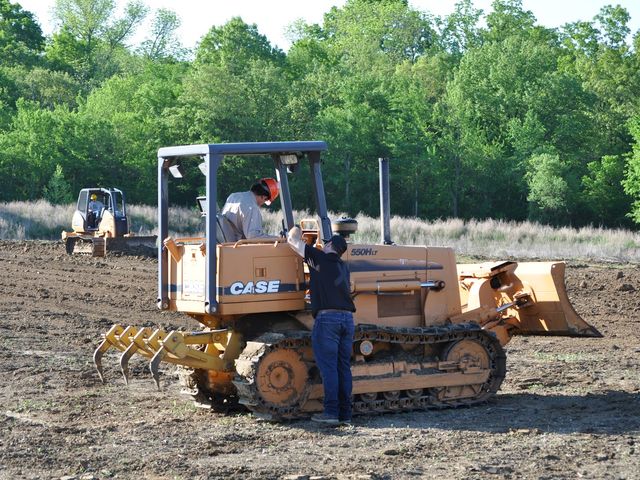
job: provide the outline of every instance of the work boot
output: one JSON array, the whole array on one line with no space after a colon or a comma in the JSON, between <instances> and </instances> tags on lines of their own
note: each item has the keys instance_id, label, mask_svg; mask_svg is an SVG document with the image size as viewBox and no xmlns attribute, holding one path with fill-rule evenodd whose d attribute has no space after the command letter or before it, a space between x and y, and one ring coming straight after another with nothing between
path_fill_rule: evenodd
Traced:
<instances>
[{"instance_id":1,"label":"work boot","mask_svg":"<svg viewBox=\"0 0 640 480\"><path fill-rule=\"evenodd\" d=\"M327 425L331 425L336 426L340 424L340 422L337 418L328 416L323 413L319 414L315 414L311 417L311 421L324 424Z\"/></svg>"}]
</instances>

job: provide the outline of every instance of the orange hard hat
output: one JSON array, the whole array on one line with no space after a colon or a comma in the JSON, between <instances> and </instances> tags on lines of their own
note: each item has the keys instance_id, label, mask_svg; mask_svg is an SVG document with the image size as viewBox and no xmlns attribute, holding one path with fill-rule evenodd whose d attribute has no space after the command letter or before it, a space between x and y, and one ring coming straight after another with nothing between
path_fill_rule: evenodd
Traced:
<instances>
[{"instance_id":1,"label":"orange hard hat","mask_svg":"<svg viewBox=\"0 0 640 480\"><path fill-rule=\"evenodd\" d=\"M278 197L279 193L279 187L278 183L275 179L271 178L261 178L260 182L269 192L269 199L265 203L269 205Z\"/></svg>"}]
</instances>

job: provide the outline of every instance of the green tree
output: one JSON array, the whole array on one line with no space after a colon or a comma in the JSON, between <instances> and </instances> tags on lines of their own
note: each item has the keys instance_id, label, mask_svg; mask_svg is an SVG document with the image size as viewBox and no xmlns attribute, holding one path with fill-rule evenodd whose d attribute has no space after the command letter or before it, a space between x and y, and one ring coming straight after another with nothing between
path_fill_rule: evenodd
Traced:
<instances>
[{"instance_id":1,"label":"green tree","mask_svg":"<svg viewBox=\"0 0 640 480\"><path fill-rule=\"evenodd\" d=\"M147 14L147 9L139 0L126 4L124 15L120 17L115 16L115 0L56 0L53 13L60 30L53 34L51 43L47 47L46 56L53 68L66 71L83 82L88 89L121 70L121 65L130 54L126 48L125 43L131 36Z\"/></svg>"},{"instance_id":2,"label":"green tree","mask_svg":"<svg viewBox=\"0 0 640 480\"><path fill-rule=\"evenodd\" d=\"M44 198L53 204L67 204L73 202L73 195L69 184L64 177L62 166L58 164L50 180L44 188L43 192Z\"/></svg>"},{"instance_id":3,"label":"green tree","mask_svg":"<svg viewBox=\"0 0 640 480\"><path fill-rule=\"evenodd\" d=\"M623 186L625 193L631 197L633 201L630 212L627 215L636 223L640 223L640 115L636 115L629 124L631 134L634 140L632 154L629 158L623 182Z\"/></svg>"},{"instance_id":4,"label":"green tree","mask_svg":"<svg viewBox=\"0 0 640 480\"><path fill-rule=\"evenodd\" d=\"M480 46L482 42L482 32L479 26L479 23L483 10L474 8L472 0L461 0L456 3L454 9L453 13L438 21L440 33L440 42L445 50L457 57L461 57L466 51Z\"/></svg>"},{"instance_id":5,"label":"green tree","mask_svg":"<svg viewBox=\"0 0 640 480\"><path fill-rule=\"evenodd\" d=\"M591 162L587 165L589 173L582 178L584 202L592 213L592 218L601 225L620 226L630 226L625 216L631 204L631 198L625 194L622 182L624 178L625 161L623 156L603 156L600 160Z\"/></svg>"},{"instance_id":6,"label":"green tree","mask_svg":"<svg viewBox=\"0 0 640 480\"><path fill-rule=\"evenodd\" d=\"M269 63L283 64L286 55L280 49L273 47L265 36L259 33L256 24L248 25L239 17L234 17L221 27L212 27L202 39L196 52L196 63L216 65L224 68L233 75L241 74L251 62L262 60Z\"/></svg>"},{"instance_id":7,"label":"green tree","mask_svg":"<svg viewBox=\"0 0 640 480\"><path fill-rule=\"evenodd\" d=\"M364 71L379 59L383 62L401 63L406 60L414 62L436 45L436 32L431 18L421 12L410 8L405 0L384 0L373 2L366 0L349 0L342 9L333 8L324 16L323 35L331 48L340 52L345 62Z\"/></svg>"},{"instance_id":8,"label":"green tree","mask_svg":"<svg viewBox=\"0 0 640 480\"><path fill-rule=\"evenodd\" d=\"M167 9L159 9L156 13L152 25L150 35L141 45L139 51L146 57L153 60L158 60L170 57L181 57L183 53L179 40L176 35L177 30L180 26L180 20L176 13Z\"/></svg>"},{"instance_id":9,"label":"green tree","mask_svg":"<svg viewBox=\"0 0 640 480\"><path fill-rule=\"evenodd\" d=\"M130 2L125 7L124 17L115 18L115 0L56 0L53 12L55 20L75 38L84 44L89 52L102 42L107 42L111 47L122 44L134 31L136 27L143 19L148 11L141 1Z\"/></svg>"},{"instance_id":10,"label":"green tree","mask_svg":"<svg viewBox=\"0 0 640 480\"><path fill-rule=\"evenodd\" d=\"M412 64L406 62L395 70L389 89L389 119L385 134L386 144L393 162L392 190L403 193L394 195L391 200L393 212L398 214L434 218L446 216L452 214L451 178L446 176L443 167L441 127L438 123L439 103L446 91L446 85L451 79L451 66L449 54L439 54L431 56L423 56Z\"/></svg>"},{"instance_id":11,"label":"green tree","mask_svg":"<svg viewBox=\"0 0 640 480\"><path fill-rule=\"evenodd\" d=\"M592 22L580 22L567 25L563 34L565 57L561 60L563 69L578 78L587 94L591 96L590 104L594 138L595 156L594 160L606 155L618 155L628 152L631 138L626 123L640 109L640 58L637 51L633 51L625 41L628 31L629 13L621 7L608 7L602 9Z\"/></svg>"},{"instance_id":12,"label":"green tree","mask_svg":"<svg viewBox=\"0 0 640 480\"><path fill-rule=\"evenodd\" d=\"M83 104L79 108L78 115L84 124L102 124L107 131L105 142L101 142L107 152L117 152L117 157L111 161L116 165L109 173L111 185L118 185L125 190L128 200L132 202L153 203L156 194L157 156L157 149L163 146L186 143L185 132L181 125L176 126L172 117L182 91L182 80L187 70L187 66L180 63L163 62L159 63L148 61L140 72L124 76L115 76L106 81L100 88L94 89Z\"/></svg>"},{"instance_id":13,"label":"green tree","mask_svg":"<svg viewBox=\"0 0 640 480\"><path fill-rule=\"evenodd\" d=\"M525 32L533 32L535 28L536 19L532 12L523 9L522 0L494 0L492 4L492 11L487 15L486 19L488 28L484 36L487 41L499 43L513 36L520 36Z\"/></svg>"},{"instance_id":14,"label":"green tree","mask_svg":"<svg viewBox=\"0 0 640 480\"><path fill-rule=\"evenodd\" d=\"M45 41L40 27L34 18L31 12L23 10L19 3L12 3L8 0L0 0L0 64L5 65L26 65L31 66L39 62L39 57L43 50Z\"/></svg>"},{"instance_id":15,"label":"green tree","mask_svg":"<svg viewBox=\"0 0 640 480\"><path fill-rule=\"evenodd\" d=\"M465 53L453 81L449 84L446 98L448 117L445 124L458 133L450 135L453 149L462 152L464 160L453 165L464 165L461 177L468 184L459 190L465 199L480 195L472 201L476 215L521 219L525 217L529 188L524 176L531 172L537 179L541 174L530 171L531 164L528 160L531 156L546 153L561 156L568 176L579 178L587 174L587 163L599 158L596 146L602 135L594 126L592 118L592 97L583 89L579 78L561 67L562 49L560 40L555 32L537 27L530 13L521 10L519 1L509 2L494 2L495 11L489 15L486 43ZM567 221L589 221L581 216ZM484 205L484 212L476 210L478 205ZM499 185L499 195L495 189Z\"/></svg>"},{"instance_id":16,"label":"green tree","mask_svg":"<svg viewBox=\"0 0 640 480\"><path fill-rule=\"evenodd\" d=\"M568 168L560 159L558 155L541 154L530 157L530 169L526 177L529 189L527 199L530 203L530 219L546 223L559 224L568 223L571 211L574 206L576 189L571 178L568 177Z\"/></svg>"},{"instance_id":17,"label":"green tree","mask_svg":"<svg viewBox=\"0 0 640 480\"><path fill-rule=\"evenodd\" d=\"M67 73L59 71L38 67L27 69L23 67L14 67L11 72L16 90L16 94L23 99L38 102L42 108L52 109L57 105L66 105L72 108L77 106L77 98L80 87L79 82Z\"/></svg>"},{"instance_id":18,"label":"green tree","mask_svg":"<svg viewBox=\"0 0 640 480\"><path fill-rule=\"evenodd\" d=\"M10 130L0 133L0 175L3 179L3 188L0 192L0 200L31 199L39 198L56 170L57 165L60 165L73 193L89 185L109 185L121 175L133 175L122 167L119 145L115 141L112 128L104 119L82 116L65 106L56 106L53 110L43 109L35 102L19 100L17 104L17 112L13 119Z\"/></svg>"},{"instance_id":19,"label":"green tree","mask_svg":"<svg viewBox=\"0 0 640 480\"><path fill-rule=\"evenodd\" d=\"M381 1L351 0L342 8L335 8L326 14L322 26L296 26L296 40L288 55L293 81L289 103L290 114L297 119L298 130L328 141L330 150L326 157L326 185L329 198L340 198L331 207L354 214L361 210L373 215L378 212L377 158L398 155L411 155L400 163L402 174L417 172L414 163L421 157L423 137L420 133L406 142L401 129L414 119L421 106L413 106L403 91L403 86L412 87L411 65L421 63L421 58L437 49L436 34L431 17L409 8L406 1L385 0ZM394 196L394 208L409 211L412 207L403 196ZM402 80L394 81L396 68L402 69ZM413 98L423 98L413 89ZM409 162L413 167L404 169Z\"/></svg>"}]
</instances>

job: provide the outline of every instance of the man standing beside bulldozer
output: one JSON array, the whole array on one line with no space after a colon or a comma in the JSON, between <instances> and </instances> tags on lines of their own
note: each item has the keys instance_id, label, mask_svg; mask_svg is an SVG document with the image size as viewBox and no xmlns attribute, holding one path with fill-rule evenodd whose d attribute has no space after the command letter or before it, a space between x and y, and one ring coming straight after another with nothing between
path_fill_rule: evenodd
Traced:
<instances>
[{"instance_id":1,"label":"man standing beside bulldozer","mask_svg":"<svg viewBox=\"0 0 640 480\"><path fill-rule=\"evenodd\" d=\"M315 359L321 374L324 389L323 406L324 412L311 417L312 421L329 425L349 424L351 420L352 412L352 378L350 365L354 332L353 312L355 307L350 294L350 284L349 271L340 258L347 249L346 239L339 235L333 235L321 251L303 242L299 227L294 227L290 231L287 239L294 251L304 258L309 267L311 305L314 322L312 334L312 346Z\"/></svg>"}]
</instances>

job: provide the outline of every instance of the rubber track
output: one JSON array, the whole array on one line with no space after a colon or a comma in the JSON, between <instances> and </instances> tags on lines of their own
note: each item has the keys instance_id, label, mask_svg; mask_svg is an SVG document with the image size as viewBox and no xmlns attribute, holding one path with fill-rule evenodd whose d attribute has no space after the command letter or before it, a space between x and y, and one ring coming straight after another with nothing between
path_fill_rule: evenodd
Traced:
<instances>
[{"instance_id":1,"label":"rubber track","mask_svg":"<svg viewBox=\"0 0 640 480\"><path fill-rule=\"evenodd\" d=\"M486 401L497 392L505 376L506 370L506 355L495 336L483 330L476 323L467 323L423 328L403 328L383 327L372 325L357 325L354 337L354 342L366 340L396 344L412 345L443 344L466 339L478 340L489 352L491 373L477 397L464 399L439 401L434 395L424 395L417 397L406 396L398 399L380 399L373 401L356 400L353 405L354 414L365 414L391 412L400 412L438 408L468 406ZM264 335L249 344L236 361L237 375L233 382L237 389L240 403L244 404L257 415L273 419L290 419L307 417L310 412L300 412L299 407L304 401L293 407L281 407L262 400L254 380L261 360L269 352L279 348L298 349L311 346L311 331Z\"/></svg>"},{"instance_id":2,"label":"rubber track","mask_svg":"<svg viewBox=\"0 0 640 480\"><path fill-rule=\"evenodd\" d=\"M90 239L84 239L77 237L71 237L66 239L65 244L66 254L83 256L102 257L106 257L106 242L104 238L100 237L93 237Z\"/></svg>"}]
</instances>

